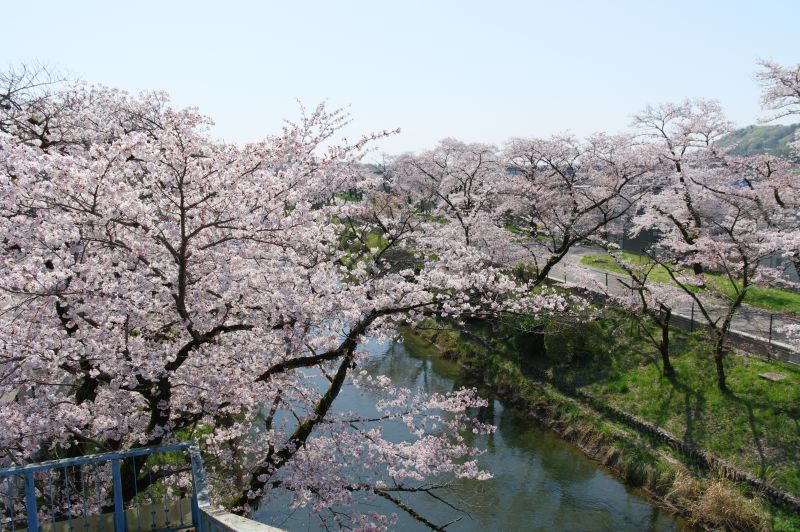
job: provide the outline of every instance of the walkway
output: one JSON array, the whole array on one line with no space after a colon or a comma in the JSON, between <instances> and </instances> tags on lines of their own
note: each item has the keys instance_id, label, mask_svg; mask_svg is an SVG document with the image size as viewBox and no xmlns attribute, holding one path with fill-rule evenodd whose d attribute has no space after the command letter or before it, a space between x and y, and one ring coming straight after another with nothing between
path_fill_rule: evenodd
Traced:
<instances>
[{"instance_id":1,"label":"walkway","mask_svg":"<svg viewBox=\"0 0 800 532\"><path fill-rule=\"evenodd\" d=\"M793 341L784 329L789 325L800 326L800 320L787 315L767 311L744 305L737 311L732 321L731 331L741 337L789 352L797 352L797 340ZM550 279L557 282L575 282L568 277L579 268L582 274L587 274L599 285L595 287L587 285L583 287L593 291L598 291L607 286L610 293L624 293L625 289L619 280L626 280L625 276L608 271L584 265L580 261L583 256L601 254L605 252L597 248L580 246L572 249L562 262L551 270ZM686 302L673 308L673 316L695 322L698 328L702 328L705 323L703 317L693 303ZM721 315L725 305L708 298L711 315L715 318ZM800 357L788 357L796 363L800 363ZM704 303L708 300L704 298Z\"/></svg>"}]
</instances>

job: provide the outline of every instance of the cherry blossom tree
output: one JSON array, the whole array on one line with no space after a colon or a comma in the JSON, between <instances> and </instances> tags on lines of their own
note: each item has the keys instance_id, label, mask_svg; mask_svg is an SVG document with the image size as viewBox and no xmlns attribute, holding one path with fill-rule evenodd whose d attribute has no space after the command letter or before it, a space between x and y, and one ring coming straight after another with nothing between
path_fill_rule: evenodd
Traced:
<instances>
[{"instance_id":1,"label":"cherry blossom tree","mask_svg":"<svg viewBox=\"0 0 800 532\"><path fill-rule=\"evenodd\" d=\"M428 211L439 224L439 231L450 234L457 240L462 241L468 246L489 247L491 238L501 235L497 229L497 193L504 168L493 146L474 143L470 144L449 138L441 141L434 149L417 154L407 153L394 159L392 164L393 188L396 195L404 194L413 202Z\"/></svg>"},{"instance_id":2,"label":"cherry blossom tree","mask_svg":"<svg viewBox=\"0 0 800 532\"><path fill-rule=\"evenodd\" d=\"M647 255L666 270L672 280L697 307L713 338L713 355L720 389L726 390L724 359L728 351L726 345L733 317L754 285L779 282L782 273L765 266L766 259L778 253L787 228L780 220L785 214L776 204L769 166L776 164L771 159L731 157L712 148L685 158L682 167L683 181L654 194L659 200L651 199L647 210L639 216L638 225L658 230L661 236ZM681 225L674 221L687 214L686 197L691 198L691 213L688 218L699 222ZM690 229L690 239L685 238Z\"/></svg>"},{"instance_id":3,"label":"cherry blossom tree","mask_svg":"<svg viewBox=\"0 0 800 532\"><path fill-rule=\"evenodd\" d=\"M794 148L794 159L790 160L764 156L760 157L760 183L772 190L776 204L783 213L781 218L784 228L780 237L782 241L782 253L792 261L796 271L800 274L800 220L797 215L800 210L800 196L798 196L797 177L800 172L800 136L790 146ZM767 114L762 121L766 122L788 116L800 115L800 64L790 67L785 67L769 61L760 62L762 69L756 76L762 85L761 104Z\"/></svg>"},{"instance_id":4,"label":"cherry blossom tree","mask_svg":"<svg viewBox=\"0 0 800 532\"><path fill-rule=\"evenodd\" d=\"M642 137L661 159L663 164L648 176L650 192L642 202L642 210L635 219L635 231L646 229L655 230L660 236L650 254L669 274L675 285L695 302L714 339L713 355L720 389L726 389L724 358L727 352L726 343L733 316L745 301L748 293L755 284L786 283L781 273L765 266L766 258L782 254L795 261L798 223L793 163L773 156L734 157L716 142L731 129L718 104L708 100L688 100L681 103L650 107L635 117L634 122ZM786 114L792 113L791 69L784 69L770 63L762 63L766 70L758 76L766 87L762 101L767 108ZM703 274L707 271L716 272L712 277Z\"/></svg>"},{"instance_id":5,"label":"cherry blossom tree","mask_svg":"<svg viewBox=\"0 0 800 532\"><path fill-rule=\"evenodd\" d=\"M533 277L539 284L547 279L554 266L560 262L575 245L584 242L604 244L615 223L621 223L644 192L638 181L652 167L652 156L638 148L630 137L597 134L582 142L572 137L554 137L550 139L513 139L505 146L504 159L511 172L503 177L502 208L512 215L515 224L527 238L522 240L525 253L516 260L525 259L533 268Z\"/></svg>"},{"instance_id":6,"label":"cherry blossom tree","mask_svg":"<svg viewBox=\"0 0 800 532\"><path fill-rule=\"evenodd\" d=\"M761 103L763 108L771 113L763 121L769 121L788 116L800 114L800 64L790 67L786 67L770 61L760 61L759 65L763 68L756 76L763 88L761 96Z\"/></svg>"},{"instance_id":7,"label":"cherry blossom tree","mask_svg":"<svg viewBox=\"0 0 800 532\"><path fill-rule=\"evenodd\" d=\"M718 103L710 100L697 99L684 101L679 104L666 104L654 107L650 105L634 117L634 126L662 161L662 170L651 174L650 186L652 191L647 197L647 210L661 220L658 230L675 230L687 245L692 245L702 227L702 219L696 208L691 188L688 184L685 172L687 160L700 150L706 150L731 130L731 124L726 120ZM692 264L695 274L702 274L702 265L698 261Z\"/></svg>"},{"instance_id":8,"label":"cherry blossom tree","mask_svg":"<svg viewBox=\"0 0 800 532\"><path fill-rule=\"evenodd\" d=\"M0 460L14 462L160 444L188 437L201 437L220 496L242 511L290 492L296 505L312 505L323 519L342 519L323 510L333 505L352 506L355 494L384 497L426 523L397 497L404 491L432 491L446 484L426 478L485 478L459 430L490 431L467 417L466 408L483 403L471 390L427 397L357 373L365 355L359 346L367 337L390 338L396 323L426 316L477 316L504 311L531 313L564 305L561 297L537 293L503 272L473 241L468 217L460 232L444 234L416 209L384 192L381 181L357 164L371 142L389 132L365 136L353 144L334 140L348 116L319 106L260 142L239 146L212 141L207 129L212 122L193 109L174 109L163 92L134 96L112 89L75 84L42 87L34 79L10 75L0 106L0 220L2 231L0 290L0 396L15 398L0 404ZM333 413L332 405L344 386L380 386L389 396L373 420ZM439 199L475 211L472 202L481 202L483 186L473 183L458 192L439 191ZM403 443L392 442L381 430L386 420L400 420L413 438ZM353 514L342 526L387 526L385 519ZM361 202L345 201L335 193L355 188L365 195ZM123 472L145 486L140 464ZM365 236L380 233L377 245Z\"/></svg>"}]
</instances>

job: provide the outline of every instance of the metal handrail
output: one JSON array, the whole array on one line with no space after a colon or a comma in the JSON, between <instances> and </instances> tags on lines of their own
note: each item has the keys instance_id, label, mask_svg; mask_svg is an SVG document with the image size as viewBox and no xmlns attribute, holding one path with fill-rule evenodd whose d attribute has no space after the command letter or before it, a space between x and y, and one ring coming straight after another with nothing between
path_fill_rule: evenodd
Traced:
<instances>
[{"instance_id":1,"label":"metal handrail","mask_svg":"<svg viewBox=\"0 0 800 532\"><path fill-rule=\"evenodd\" d=\"M85 465L104 462L116 459L122 460L126 458L188 449L197 442L193 440L169 445L144 447L123 451L93 454L70 458L45 461L0 469L0 478L27 473L67 466Z\"/></svg>"},{"instance_id":2,"label":"metal handrail","mask_svg":"<svg viewBox=\"0 0 800 532\"><path fill-rule=\"evenodd\" d=\"M5 493L0 492L0 501L6 504L0 517L15 531L19 515L18 507L25 511L28 532L44 530L39 515L40 503L47 508L52 531L66 519L67 528L71 530L73 521L83 521L83 528L88 528L90 521L96 520L94 527L104 529L109 512L105 511L113 506L113 529L119 532L129 530L126 511L133 511L140 521L143 507L140 502L126 508L123 493L122 465L125 460L132 460L135 475L133 489L135 497L140 495L136 458L163 455L163 463L151 464L142 461L138 467L144 469L146 463L150 477L155 466L175 466L174 473L186 472L178 463L180 457L175 454L174 463L170 463L168 453L187 451L192 473L192 494L190 504L191 522L185 522L182 504L184 496L177 497L177 516L174 515L175 498L168 501L165 490L158 505L154 507L155 496L150 492L147 497L150 501L152 524L148 529L171 530L200 529L201 513L197 498L199 486L206 504L208 500L198 442L194 440L180 443L81 456L9 467L0 469L0 487L5 487ZM164 512L163 525L158 527L156 515L155 507ZM107 476L106 463L111 465L111 477ZM21 479L24 479L24 500L21 491ZM114 496L112 500L107 499L108 488ZM145 489L155 486L151 478ZM58 493L54 493L54 485L59 486ZM180 523L170 523L171 517Z\"/></svg>"},{"instance_id":3,"label":"metal handrail","mask_svg":"<svg viewBox=\"0 0 800 532\"><path fill-rule=\"evenodd\" d=\"M0 528L16 531L20 507L25 510L28 531L37 532L45 530L39 518L39 502L49 506L50 529L54 531L61 527L67 517L67 530L73 530L72 519L73 499L80 495L78 505L82 505L83 528L90 529L89 520L97 520L91 529L104 528L112 503L101 496L109 479L113 500L113 529L118 532L144 528L128 522L128 513L133 512L137 521L141 520L143 506L140 501L126 509L123 494L122 463L129 458L134 464L134 496L144 495L138 489L138 474L136 470L136 458L163 455L168 460L167 453L186 452L190 466L192 488L190 506L191 522L185 522L181 504L182 496L177 499L179 523L170 524L170 516L174 517L174 500L165 506L165 494L158 508L165 513L162 526L158 526L151 498L152 526L146 526L146 530L176 531L193 529L199 532L228 531L232 532L273 531L277 529L228 512L212 505L208 492L205 472L198 440L62 459L60 459L0 469L0 503L5 502L4 511L0 512ZM87 483L84 466L94 466L94 484L89 482L90 497L98 497L90 503L97 509L97 513L87 515ZM52 479L54 470L59 483L63 471L63 486L67 495L60 494L54 498ZM100 478L101 464L111 463L111 477ZM176 465L175 473L185 473L178 464L176 455L174 464L167 461L156 465ZM5 526L6 511L10 512L9 527ZM83 493L70 493L70 485ZM24 480L24 490L20 489L22 482L15 483L15 479ZM66 510L54 503L55 499L65 506ZM49 484L49 492L43 485L44 479ZM15 501L13 495L25 495ZM73 468L72 479L68 473L69 468ZM151 489L155 484L151 482L146 487ZM75 515L75 522L82 516ZM39 475L39 487L35 475ZM20 493L11 493L11 488ZM139 464L142 469L146 461ZM7 489L3 495L2 486Z\"/></svg>"}]
</instances>

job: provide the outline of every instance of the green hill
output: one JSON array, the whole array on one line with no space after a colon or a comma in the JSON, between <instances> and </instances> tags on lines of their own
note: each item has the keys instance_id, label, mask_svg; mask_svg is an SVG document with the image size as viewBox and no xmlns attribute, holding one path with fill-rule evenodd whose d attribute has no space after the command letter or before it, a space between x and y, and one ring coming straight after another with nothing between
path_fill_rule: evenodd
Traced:
<instances>
[{"instance_id":1,"label":"green hill","mask_svg":"<svg viewBox=\"0 0 800 532\"><path fill-rule=\"evenodd\" d=\"M736 145L731 152L735 155L753 155L763 153L784 157L788 157L791 153L788 144L793 141L800 130L800 123L790 125L774 125L760 126L752 125L735 131L724 137L719 144L723 146Z\"/></svg>"}]
</instances>

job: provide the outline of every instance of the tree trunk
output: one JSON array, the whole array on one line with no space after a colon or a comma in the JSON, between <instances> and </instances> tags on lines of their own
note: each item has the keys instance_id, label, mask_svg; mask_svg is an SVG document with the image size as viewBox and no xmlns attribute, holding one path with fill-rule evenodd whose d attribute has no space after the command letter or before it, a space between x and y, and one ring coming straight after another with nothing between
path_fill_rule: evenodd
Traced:
<instances>
[{"instance_id":1,"label":"tree trunk","mask_svg":"<svg viewBox=\"0 0 800 532\"><path fill-rule=\"evenodd\" d=\"M674 376L674 370L669 357L669 344L670 340L669 333L669 328L671 316L671 308L664 308L664 317L661 323L661 342L659 348L662 357L663 369L665 376L670 377Z\"/></svg>"},{"instance_id":2,"label":"tree trunk","mask_svg":"<svg viewBox=\"0 0 800 532\"><path fill-rule=\"evenodd\" d=\"M725 348L723 342L723 338L720 338L716 343L714 351L714 360L717 374L718 388L723 392L727 392L726 378L723 361L725 354Z\"/></svg>"}]
</instances>

